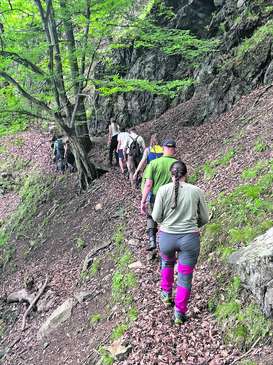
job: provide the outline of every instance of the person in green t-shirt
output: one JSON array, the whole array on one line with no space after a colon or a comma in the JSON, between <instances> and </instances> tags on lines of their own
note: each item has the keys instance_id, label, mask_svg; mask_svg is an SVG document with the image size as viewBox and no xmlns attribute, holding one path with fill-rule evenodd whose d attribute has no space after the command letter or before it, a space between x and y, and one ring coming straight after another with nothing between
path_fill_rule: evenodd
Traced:
<instances>
[{"instance_id":1,"label":"person in green t-shirt","mask_svg":"<svg viewBox=\"0 0 273 365\"><path fill-rule=\"evenodd\" d=\"M176 149L176 143L172 138L168 138L163 141L163 156L150 162L146 169L144 174L145 178L145 183L142 194L141 207L140 205L141 214L147 215L147 225L148 243L147 250L150 251L156 249L156 243L157 223L153 219L151 215L156 194L159 188L163 185L171 182L170 166L176 161L176 158L174 157Z\"/></svg>"}]
</instances>

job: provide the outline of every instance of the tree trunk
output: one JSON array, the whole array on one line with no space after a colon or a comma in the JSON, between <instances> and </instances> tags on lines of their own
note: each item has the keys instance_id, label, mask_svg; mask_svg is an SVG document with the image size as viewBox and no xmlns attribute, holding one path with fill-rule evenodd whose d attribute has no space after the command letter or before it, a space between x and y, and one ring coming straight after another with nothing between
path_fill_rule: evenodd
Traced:
<instances>
[{"instance_id":1,"label":"tree trunk","mask_svg":"<svg viewBox=\"0 0 273 365\"><path fill-rule=\"evenodd\" d=\"M69 140L70 140L73 152L75 157L76 165L78 171L79 181L80 190L82 191L87 189L91 182L98 177L96 169L94 165L90 161L84 147L83 148L82 144L79 139L75 136L69 136Z\"/></svg>"},{"instance_id":2,"label":"tree trunk","mask_svg":"<svg viewBox=\"0 0 273 365\"><path fill-rule=\"evenodd\" d=\"M81 144L84 148L87 153L91 150L92 144L89 136L89 132L86 119L86 112L84 102L84 98L80 95L78 105L75 117L75 127L76 135L80 141Z\"/></svg>"}]
</instances>

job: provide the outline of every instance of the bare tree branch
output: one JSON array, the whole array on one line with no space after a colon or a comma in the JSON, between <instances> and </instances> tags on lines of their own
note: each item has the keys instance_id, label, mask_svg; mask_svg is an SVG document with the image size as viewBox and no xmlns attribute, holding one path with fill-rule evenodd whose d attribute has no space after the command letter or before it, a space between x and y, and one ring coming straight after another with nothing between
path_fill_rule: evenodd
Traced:
<instances>
[{"instance_id":1,"label":"bare tree branch","mask_svg":"<svg viewBox=\"0 0 273 365\"><path fill-rule=\"evenodd\" d=\"M7 113L23 115L27 115L32 117L42 119L40 120L54 121L54 119L51 119L38 114L33 113L28 111L22 110L10 110L0 109L0 114L3 113Z\"/></svg>"},{"instance_id":2,"label":"bare tree branch","mask_svg":"<svg viewBox=\"0 0 273 365\"><path fill-rule=\"evenodd\" d=\"M21 64L28 68L30 68L32 71L41 75L44 75L44 72L37 66L30 61L22 57L16 53L15 52L1 51L0 52L0 56L8 58L11 58L12 60Z\"/></svg>"},{"instance_id":3,"label":"bare tree branch","mask_svg":"<svg viewBox=\"0 0 273 365\"><path fill-rule=\"evenodd\" d=\"M10 8L12 9L8 9L0 12L0 15L4 14L4 13L16 11L22 12L22 13L27 15L29 16L33 16L34 14L29 13L22 9L18 8Z\"/></svg>"},{"instance_id":4,"label":"bare tree branch","mask_svg":"<svg viewBox=\"0 0 273 365\"><path fill-rule=\"evenodd\" d=\"M49 67L52 67L52 73L53 71L53 58L55 61L56 72L52 75L54 82L54 90L56 102L59 108L60 109L64 109L68 118L70 118L70 103L67 96L65 89L63 75L62 62L60 52L59 41L56 28L56 24L54 18L53 12L52 1L50 0L46 0L47 9L46 14L40 0L34 0L38 8L44 28L49 47L49 52L51 59Z\"/></svg>"},{"instance_id":5,"label":"bare tree branch","mask_svg":"<svg viewBox=\"0 0 273 365\"><path fill-rule=\"evenodd\" d=\"M42 101L38 99L37 99L28 93L17 81L5 72L0 71L0 77L4 78L5 80L14 85L22 96L23 96L31 102L38 106L52 115L56 116L55 115L54 112L47 104Z\"/></svg>"}]
</instances>

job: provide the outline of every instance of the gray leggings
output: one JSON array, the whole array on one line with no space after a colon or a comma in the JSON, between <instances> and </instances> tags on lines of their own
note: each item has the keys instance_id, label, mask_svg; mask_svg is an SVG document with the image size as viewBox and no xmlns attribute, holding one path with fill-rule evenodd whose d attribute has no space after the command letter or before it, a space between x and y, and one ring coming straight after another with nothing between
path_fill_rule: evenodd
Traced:
<instances>
[{"instance_id":1,"label":"gray leggings","mask_svg":"<svg viewBox=\"0 0 273 365\"><path fill-rule=\"evenodd\" d=\"M175 302L176 310L181 313L186 313L188 301L190 296L193 273L194 268L197 262L200 250L200 237L198 232L183 234L173 234L160 231L159 240L161 259L161 289L165 292L170 294L172 292L174 281L174 267L176 260L176 253L178 257L178 275Z\"/></svg>"}]
</instances>

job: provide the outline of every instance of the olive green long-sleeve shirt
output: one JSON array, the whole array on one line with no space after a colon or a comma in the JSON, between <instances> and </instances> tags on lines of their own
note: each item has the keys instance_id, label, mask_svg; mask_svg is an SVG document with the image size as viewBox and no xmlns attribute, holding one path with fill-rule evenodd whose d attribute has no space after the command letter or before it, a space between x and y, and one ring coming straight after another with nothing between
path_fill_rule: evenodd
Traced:
<instances>
[{"instance_id":1,"label":"olive green long-sleeve shirt","mask_svg":"<svg viewBox=\"0 0 273 365\"><path fill-rule=\"evenodd\" d=\"M156 222L160 224L160 230L169 233L173 233L177 234L182 233L189 233L197 231L198 228L208 223L209 215L204 193L201 189L193 185L182 182L179 187L177 202L177 207L174 209L171 208L172 202L172 195L174 194L173 183L170 183L160 187L157 193L153 210L152 217Z\"/></svg>"}]
</instances>

